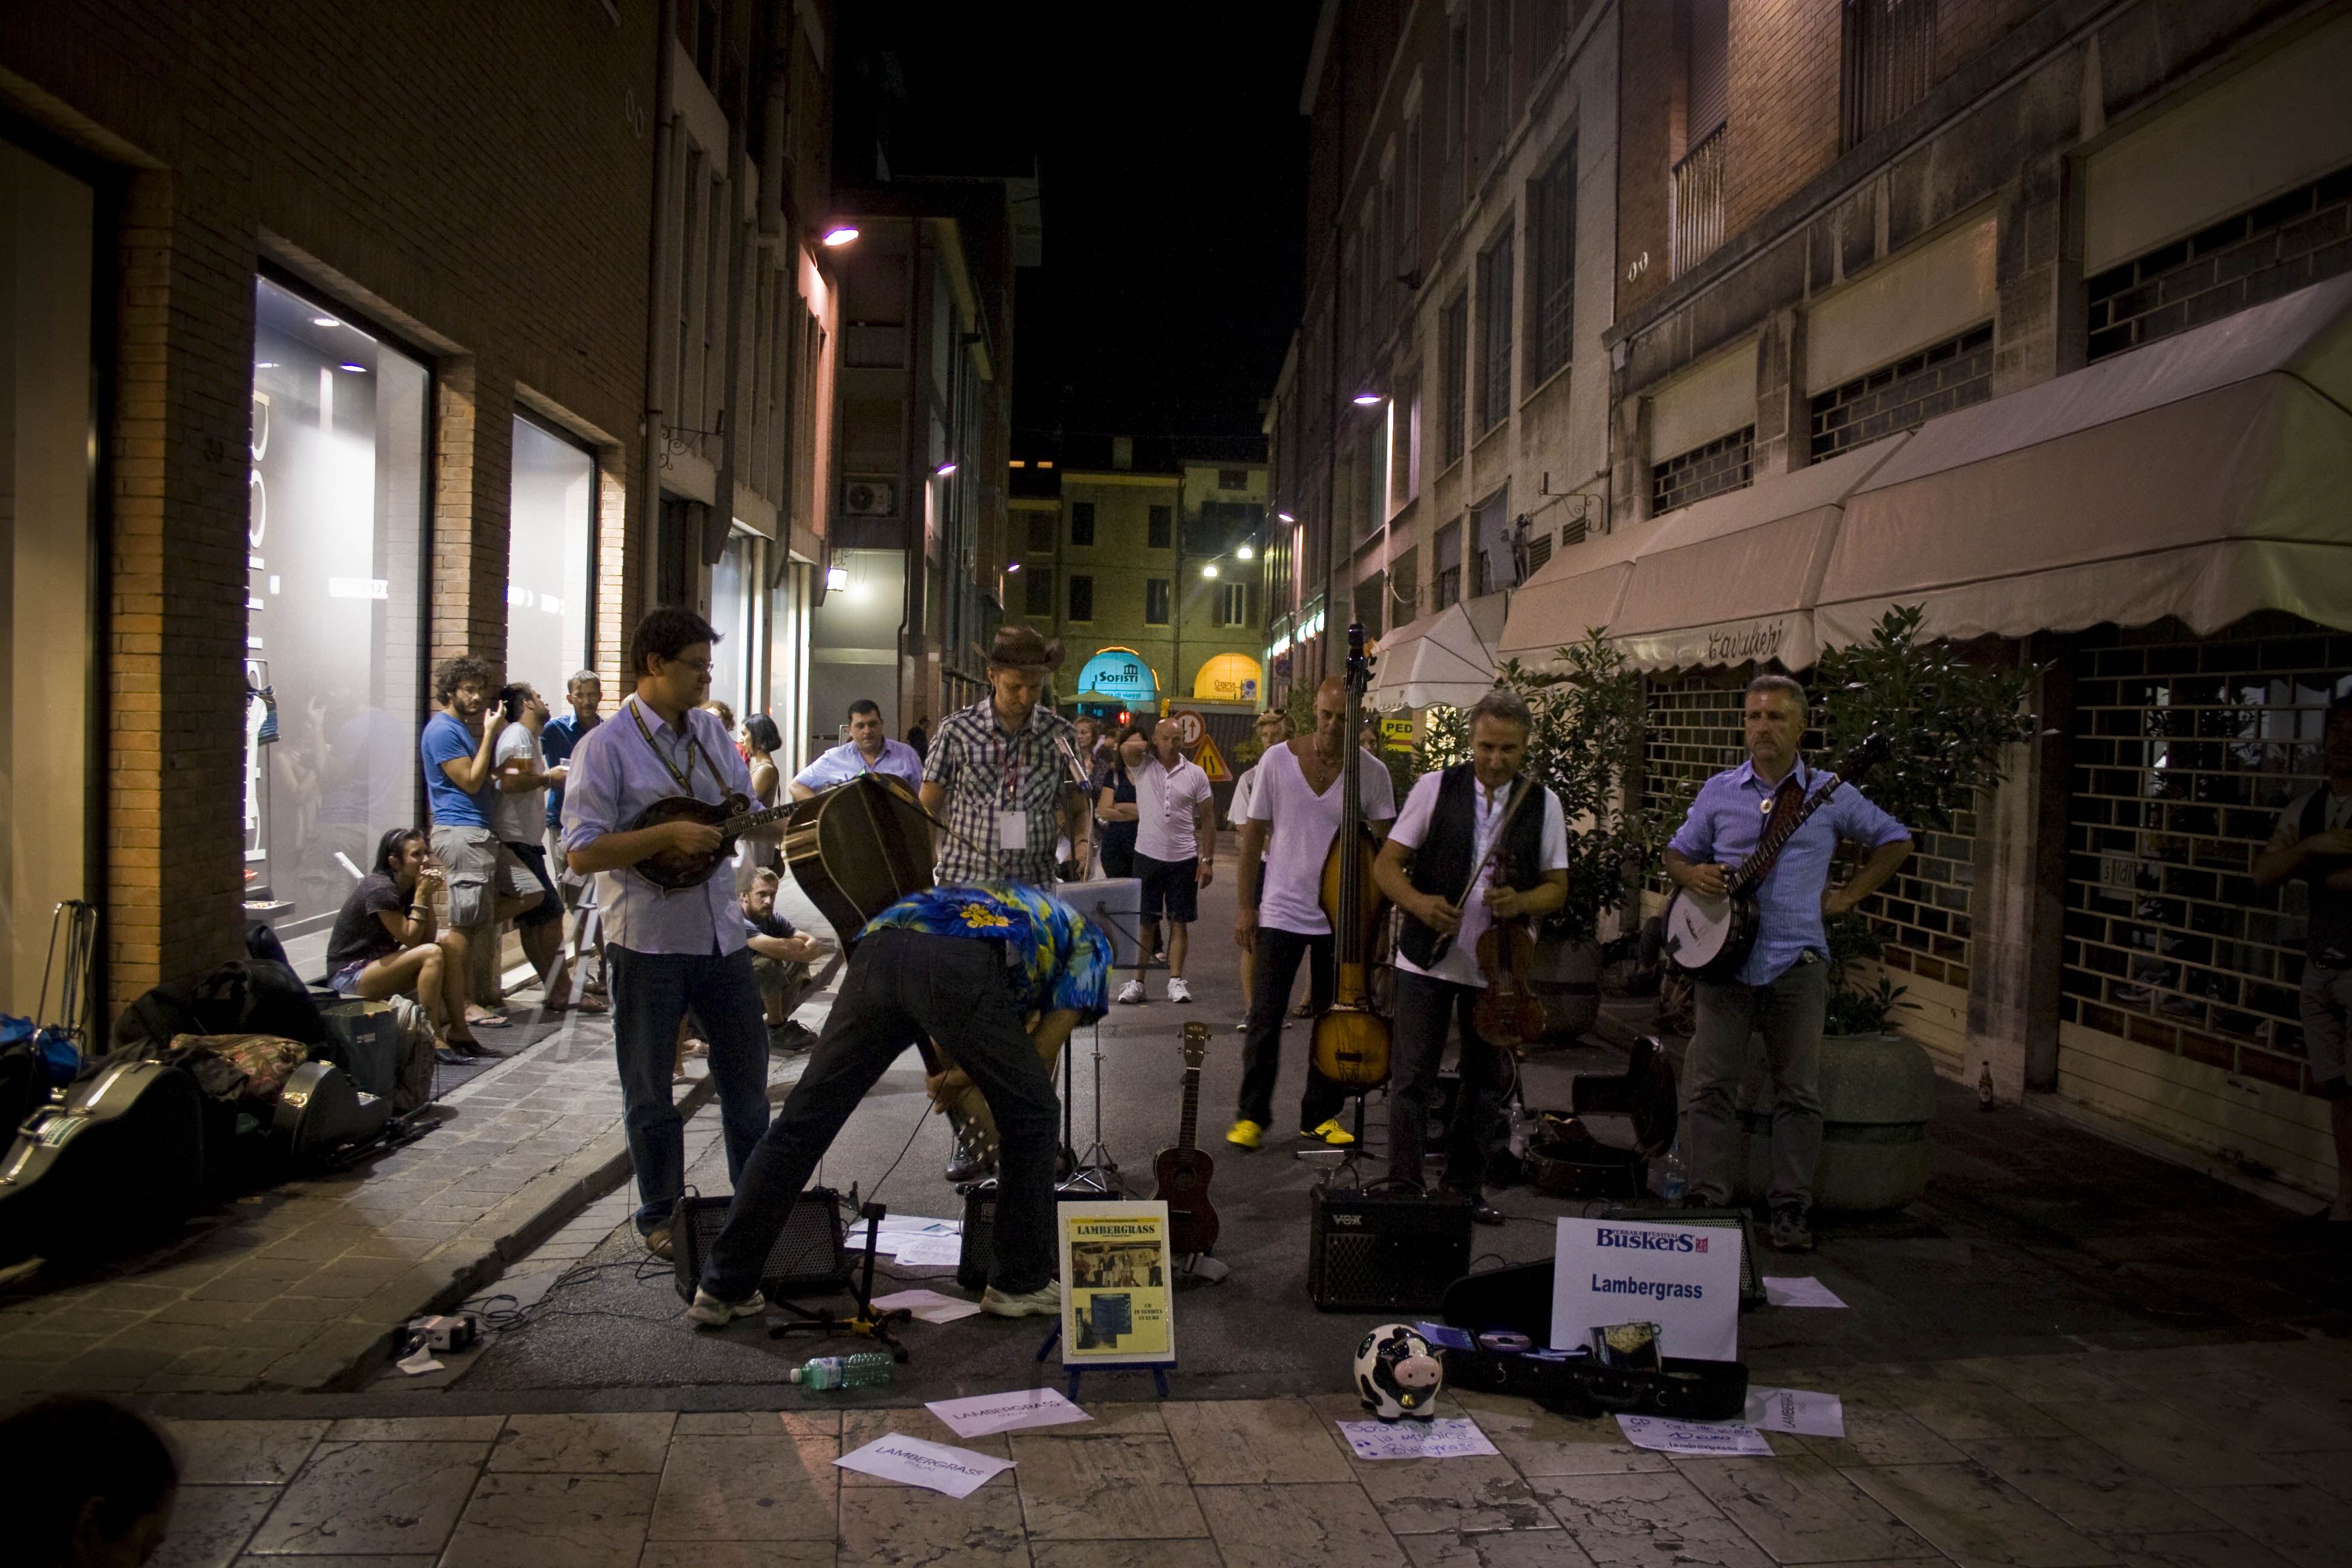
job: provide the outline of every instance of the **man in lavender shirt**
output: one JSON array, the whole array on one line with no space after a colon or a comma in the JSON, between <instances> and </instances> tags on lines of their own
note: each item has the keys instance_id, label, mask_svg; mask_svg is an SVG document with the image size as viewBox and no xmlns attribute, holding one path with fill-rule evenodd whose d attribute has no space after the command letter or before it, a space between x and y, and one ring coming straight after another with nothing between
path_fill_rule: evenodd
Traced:
<instances>
[{"instance_id":1,"label":"man in lavender shirt","mask_svg":"<svg viewBox=\"0 0 2352 1568\"><path fill-rule=\"evenodd\" d=\"M709 1071L717 1082L730 1180L737 1179L768 1125L766 1026L731 876L716 875L698 887L667 892L635 869L640 860L667 850L704 855L720 845L717 828L683 821L629 831L625 826L657 799L686 793L714 803L751 790L748 767L716 714L700 708L709 692L714 628L690 610L663 606L649 613L635 630L630 654L636 689L614 717L581 737L572 753L562 813L562 839L573 872L598 875L625 1131L640 1189L636 1225L655 1256L669 1258L671 1215L684 1186L682 1121L670 1095L678 1024L689 1007L698 1016L709 1044Z\"/></svg>"},{"instance_id":2,"label":"man in lavender shirt","mask_svg":"<svg viewBox=\"0 0 2352 1568\"><path fill-rule=\"evenodd\" d=\"M1809 1251L1811 1192L1822 1139L1818 1062L1827 993L1825 917L1847 911L1892 875L1912 850L1908 830L1850 786L1843 786L1796 832L1758 889L1759 921L1756 940L1738 973L1728 981L1697 983L1696 1027L1685 1062L1685 1112L1690 1202L1728 1203L1741 1143L1734 1095L1745 1070L1750 1032L1763 1037L1776 1095L1771 1140L1770 1244L1782 1250ZM1748 761L1706 782L1664 854L1666 872L1679 886L1711 899L1723 896L1727 873L1757 847L1770 813L1790 804L1774 799L1783 782L1794 777L1798 800L1810 798L1821 784L1798 754L1808 710L1804 688L1790 677L1767 673L1748 683L1742 710ZM1853 840L1868 853L1860 869L1843 886L1829 886L1832 860L1840 840Z\"/></svg>"}]
</instances>

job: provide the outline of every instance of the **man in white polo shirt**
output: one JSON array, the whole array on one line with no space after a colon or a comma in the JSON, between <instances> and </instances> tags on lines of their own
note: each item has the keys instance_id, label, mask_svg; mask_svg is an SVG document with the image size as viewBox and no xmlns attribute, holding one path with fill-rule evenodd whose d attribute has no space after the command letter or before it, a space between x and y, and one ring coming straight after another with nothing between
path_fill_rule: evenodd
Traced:
<instances>
[{"instance_id":1,"label":"man in white polo shirt","mask_svg":"<svg viewBox=\"0 0 2352 1568\"><path fill-rule=\"evenodd\" d=\"M1183 975L1190 924L1197 919L1198 889L1213 881L1215 838L1213 790L1204 770L1184 757L1179 747L1179 725L1173 718L1161 718L1153 730L1151 753L1133 774L1137 812L1136 871L1141 881L1140 943L1136 975L1119 993L1118 1003L1134 1005L1147 1000L1143 974L1146 957L1157 949L1162 909L1171 927L1167 947L1170 973L1166 994L1171 1003L1191 1003L1192 997Z\"/></svg>"}]
</instances>

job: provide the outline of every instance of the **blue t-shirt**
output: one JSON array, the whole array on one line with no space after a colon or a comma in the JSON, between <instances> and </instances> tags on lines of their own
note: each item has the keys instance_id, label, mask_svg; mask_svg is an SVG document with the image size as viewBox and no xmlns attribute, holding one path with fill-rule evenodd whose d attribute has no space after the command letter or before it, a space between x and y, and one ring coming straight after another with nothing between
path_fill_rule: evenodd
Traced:
<instances>
[{"instance_id":1,"label":"blue t-shirt","mask_svg":"<svg viewBox=\"0 0 2352 1568\"><path fill-rule=\"evenodd\" d=\"M452 761L469 762L477 752L478 741L461 721L445 711L436 713L424 728L419 744L426 791L435 825L442 826L490 826L478 796L463 792L451 783L442 764ZM495 788L494 783L486 782L486 788Z\"/></svg>"},{"instance_id":2,"label":"blue t-shirt","mask_svg":"<svg viewBox=\"0 0 2352 1568\"><path fill-rule=\"evenodd\" d=\"M541 742L545 764L550 770L568 761L578 739L602 722L601 717L591 720L583 729L575 716L568 714L550 721L543 728ZM551 785L547 792L546 820L549 827L560 829L564 786Z\"/></svg>"}]
</instances>

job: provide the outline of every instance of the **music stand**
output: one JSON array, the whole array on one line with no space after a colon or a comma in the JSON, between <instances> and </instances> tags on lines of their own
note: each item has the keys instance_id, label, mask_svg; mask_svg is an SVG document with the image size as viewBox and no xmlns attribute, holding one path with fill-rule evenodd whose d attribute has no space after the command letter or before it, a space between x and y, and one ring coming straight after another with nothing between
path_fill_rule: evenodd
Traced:
<instances>
[{"instance_id":1,"label":"music stand","mask_svg":"<svg viewBox=\"0 0 2352 1568\"><path fill-rule=\"evenodd\" d=\"M1128 1196L1118 1175L1118 1166L1105 1143L1102 1133L1100 1020L1093 1024L1093 1140L1082 1154L1074 1149L1074 1053L1066 1043L1064 1053L1064 1153L1072 1170L1062 1188L1066 1194L1092 1193L1105 1197ZM1106 879L1091 882L1064 884L1055 894L1108 936L1114 973L1125 958L1133 964L1145 962L1140 941L1140 881L1137 879Z\"/></svg>"}]
</instances>

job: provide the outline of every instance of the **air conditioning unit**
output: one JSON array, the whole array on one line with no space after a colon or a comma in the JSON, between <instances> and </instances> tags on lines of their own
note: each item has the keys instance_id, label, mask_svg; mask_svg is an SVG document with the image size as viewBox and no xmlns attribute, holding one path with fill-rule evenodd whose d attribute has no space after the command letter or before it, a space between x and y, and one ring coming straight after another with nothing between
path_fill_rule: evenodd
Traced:
<instances>
[{"instance_id":1,"label":"air conditioning unit","mask_svg":"<svg viewBox=\"0 0 2352 1568\"><path fill-rule=\"evenodd\" d=\"M889 517L897 514L896 484L887 479L849 479L844 481L843 510L845 515L856 517Z\"/></svg>"}]
</instances>

